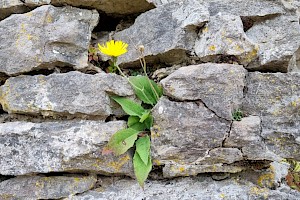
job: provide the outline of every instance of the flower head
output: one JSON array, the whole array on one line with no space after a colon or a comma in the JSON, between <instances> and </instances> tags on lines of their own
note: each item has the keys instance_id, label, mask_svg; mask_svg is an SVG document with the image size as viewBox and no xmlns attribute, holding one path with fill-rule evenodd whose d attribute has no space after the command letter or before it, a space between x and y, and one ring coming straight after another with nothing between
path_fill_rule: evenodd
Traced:
<instances>
[{"instance_id":1,"label":"flower head","mask_svg":"<svg viewBox=\"0 0 300 200\"><path fill-rule=\"evenodd\" d=\"M116 41L112 40L107 42L106 41L106 45L102 45L98 44L99 50L104 54L110 56L117 57L121 55L126 53L127 51L128 44L122 41Z\"/></svg>"}]
</instances>

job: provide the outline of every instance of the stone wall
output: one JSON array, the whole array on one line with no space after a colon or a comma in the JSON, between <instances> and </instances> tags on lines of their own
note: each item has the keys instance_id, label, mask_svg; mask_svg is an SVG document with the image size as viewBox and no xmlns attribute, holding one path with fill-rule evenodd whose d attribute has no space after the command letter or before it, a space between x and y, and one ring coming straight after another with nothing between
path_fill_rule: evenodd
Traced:
<instances>
[{"instance_id":1,"label":"stone wall","mask_svg":"<svg viewBox=\"0 0 300 200\"><path fill-rule=\"evenodd\" d=\"M285 178L290 166L283 159L300 160L300 30L299 19L300 1L270 0L117 0L1 0L0 8L0 199L191 199L300 199L300 193L288 187ZM134 98L134 92L126 80L118 75L105 72L108 58L99 54L94 55L97 59L88 61L90 47L112 38L129 43L128 53L120 57L119 63L127 73L139 72L139 55L136 49L138 45L145 45L144 53L152 78L163 85L164 95L153 109L154 125L151 134L151 149L154 166L143 191L133 179L132 151L120 156L102 155L101 151L111 136L117 131L126 127L126 116L119 106L110 99L110 94ZM241 121L232 120L238 109L244 113Z\"/></svg>"}]
</instances>

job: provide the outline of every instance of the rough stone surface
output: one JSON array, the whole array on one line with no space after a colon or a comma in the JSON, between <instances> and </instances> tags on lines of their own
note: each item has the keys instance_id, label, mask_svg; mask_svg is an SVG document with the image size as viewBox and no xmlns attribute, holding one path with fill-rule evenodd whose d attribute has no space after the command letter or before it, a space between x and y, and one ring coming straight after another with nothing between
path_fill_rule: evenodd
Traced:
<instances>
[{"instance_id":1,"label":"rough stone surface","mask_svg":"<svg viewBox=\"0 0 300 200\"><path fill-rule=\"evenodd\" d=\"M247 91L245 97L245 101L243 104L243 110L248 114L259 116L278 117L285 117L289 119L299 119L300 115L299 111L300 105L300 73L271 73L249 72L247 79Z\"/></svg>"},{"instance_id":2,"label":"rough stone surface","mask_svg":"<svg viewBox=\"0 0 300 200\"><path fill-rule=\"evenodd\" d=\"M52 68L55 66L71 66L78 69L87 67L87 60L88 48L91 36L91 32L96 25L98 20L98 15L97 11L93 11L69 7L64 7L58 8L48 5L37 8L27 14L14 15L0 22L0 63L1 61L0 72L13 75L43 68Z\"/></svg>"},{"instance_id":3,"label":"rough stone surface","mask_svg":"<svg viewBox=\"0 0 300 200\"><path fill-rule=\"evenodd\" d=\"M286 12L282 3L278 0L273 1L267 0L263 0L259 1L255 0L249 0L245 1L241 0L211 0L208 2L209 10L211 15L215 15L221 12L221 13L225 13L232 14L238 16L255 17L259 17L278 14L282 14Z\"/></svg>"},{"instance_id":4,"label":"rough stone surface","mask_svg":"<svg viewBox=\"0 0 300 200\"><path fill-rule=\"evenodd\" d=\"M85 7L99 10L104 12L110 15L125 15L137 13L140 13L151 9L155 7L147 1L145 0L100 0L102 1L96 0L53 0L50 2L54 5L69 5L77 7Z\"/></svg>"},{"instance_id":5,"label":"rough stone surface","mask_svg":"<svg viewBox=\"0 0 300 200\"><path fill-rule=\"evenodd\" d=\"M7 17L13 13L21 13L25 11L26 11L26 9L23 5L23 3L19 0L3 0L1 1L0 2L0 20L1 20Z\"/></svg>"},{"instance_id":6,"label":"rough stone surface","mask_svg":"<svg viewBox=\"0 0 300 200\"><path fill-rule=\"evenodd\" d=\"M299 73L290 73L286 74L280 73L264 73L254 72L249 74L247 78L248 85L247 86L247 91L243 105L243 111L247 114L261 116L262 124L262 137L264 138L268 148L275 153L285 158L291 158L300 159L300 153L299 151L300 147L299 140L300 134L299 130L300 124L300 89L299 85L300 75Z\"/></svg>"},{"instance_id":7,"label":"rough stone surface","mask_svg":"<svg viewBox=\"0 0 300 200\"><path fill-rule=\"evenodd\" d=\"M232 147L241 149L244 156L249 160L276 160L276 156L269 151L268 150L261 135L261 119L257 116L251 116L243 118L241 121L233 121L231 129L229 135L224 142L224 147Z\"/></svg>"},{"instance_id":8,"label":"rough stone surface","mask_svg":"<svg viewBox=\"0 0 300 200\"><path fill-rule=\"evenodd\" d=\"M242 181L235 178L219 181L214 181L209 177L202 177L198 176L191 178L181 178L172 180L160 181L148 181L145 185L144 191L139 187L137 183L133 180L124 179L94 190L75 196L64 199L67 200L81 200L85 199L94 200L116 200L114 199L123 200L133 199L166 200L194 200L199 199L204 200L208 200L215 199L213 200L234 199L245 200L264 199L281 200L283 199L296 200L300 198L300 193L287 187L288 186L283 185L276 190L271 190L267 188L261 187L247 181Z\"/></svg>"},{"instance_id":9,"label":"rough stone surface","mask_svg":"<svg viewBox=\"0 0 300 200\"><path fill-rule=\"evenodd\" d=\"M114 38L122 40L130 44L129 45L128 53L120 58L119 63L126 64L138 61L140 56L139 51L135 49L139 45L144 45L145 49L144 54L147 58L147 62L154 62L159 60L168 63L174 63L183 61L185 59L186 51L191 51L193 48L195 40L197 36L196 27L201 27L209 18L208 10L196 0L187 0L185 1L179 1L173 2L149 11L140 15L140 16L136 18L134 25L129 28L119 32L114 35Z\"/></svg>"},{"instance_id":10,"label":"rough stone surface","mask_svg":"<svg viewBox=\"0 0 300 200\"><path fill-rule=\"evenodd\" d=\"M207 63L209 64L191 65L193 66L182 67L161 81L165 94L171 97L182 101L187 100L201 100L210 110L214 111L215 114L228 120L232 120L232 113L241 106L243 95L243 91L245 84L246 69L239 65L221 64L217 64Z\"/></svg>"},{"instance_id":11,"label":"rough stone surface","mask_svg":"<svg viewBox=\"0 0 300 200\"><path fill-rule=\"evenodd\" d=\"M278 72L287 72L289 63L294 53L299 49L300 41L300 34L299 17L296 15L280 15L280 16L265 20L254 24L246 33L251 40L259 45L258 59L249 64L246 68L253 70L260 70Z\"/></svg>"},{"instance_id":12,"label":"rough stone surface","mask_svg":"<svg viewBox=\"0 0 300 200\"><path fill-rule=\"evenodd\" d=\"M0 174L5 175L21 175L33 173L39 173L60 172L64 171L71 172L85 172L90 171L105 175L114 174L119 174L132 175L132 163L130 153L117 157L110 155L101 155L102 149L113 134L126 126L124 121L105 122L87 121L65 121L63 122L47 122L41 123L19 122L11 122L0 124L0 149L2 149L0 153Z\"/></svg>"},{"instance_id":13,"label":"rough stone surface","mask_svg":"<svg viewBox=\"0 0 300 200\"><path fill-rule=\"evenodd\" d=\"M88 115L97 116L102 119L104 119L113 113L111 101L108 94L114 95L125 96L134 95L133 91L127 80L115 74L100 73L95 75L90 75L77 72L67 72L69 73L58 74L54 74L47 76L42 75L30 76L19 76L8 79L4 85L0 87L0 103L5 111L12 113L40 114L45 116L66 115L74 115L81 116Z\"/></svg>"},{"instance_id":14,"label":"rough stone surface","mask_svg":"<svg viewBox=\"0 0 300 200\"><path fill-rule=\"evenodd\" d=\"M1 0L0 3L0 20L1 20L11 15L11 14L22 13L26 12L34 8L35 7L40 6L46 4L48 4L52 1L50 0L28 0L24 1L18 0Z\"/></svg>"},{"instance_id":15,"label":"rough stone surface","mask_svg":"<svg viewBox=\"0 0 300 200\"><path fill-rule=\"evenodd\" d=\"M200 102L174 102L170 101L166 98L162 98L154 108L153 111L153 116L155 120L151 135L152 154L155 164L159 165L163 164L167 165L176 164L180 165L202 163L202 160L207 159L211 163L230 163L241 158L240 153L233 150L219 149L215 149L222 146L222 142L224 137L229 130L230 122L227 121L218 117ZM179 172L183 172L185 168L178 167ZM165 170L164 175L169 176L169 172ZM201 164L195 167L201 168ZM225 161L219 157L224 157ZM209 151L210 149L214 149L216 150Z\"/></svg>"},{"instance_id":16,"label":"rough stone surface","mask_svg":"<svg viewBox=\"0 0 300 200\"><path fill-rule=\"evenodd\" d=\"M212 61L217 61L221 54L223 56L235 56L237 60L234 61L244 65L248 64L257 57L258 46L251 42L244 32L242 20L239 16L231 15L225 15L222 13L220 13L215 16L211 17L209 22L205 26L202 31L199 35L199 39L196 40L195 47L195 52L199 58L203 61L207 62Z\"/></svg>"},{"instance_id":17,"label":"rough stone surface","mask_svg":"<svg viewBox=\"0 0 300 200\"><path fill-rule=\"evenodd\" d=\"M70 175L68 176L52 176L48 177L38 176L22 176L14 178L4 181L0 183L0 198L3 199L57 199L84 192L91 189L95 184L97 180L97 176L88 176Z\"/></svg>"}]
</instances>

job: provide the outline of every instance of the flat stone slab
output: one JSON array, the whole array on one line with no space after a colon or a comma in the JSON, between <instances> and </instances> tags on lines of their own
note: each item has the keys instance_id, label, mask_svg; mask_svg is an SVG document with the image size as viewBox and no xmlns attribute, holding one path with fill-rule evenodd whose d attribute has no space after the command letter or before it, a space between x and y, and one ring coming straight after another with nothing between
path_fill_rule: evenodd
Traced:
<instances>
[{"instance_id":1,"label":"flat stone slab","mask_svg":"<svg viewBox=\"0 0 300 200\"><path fill-rule=\"evenodd\" d=\"M181 175L194 175L205 172L214 170L214 164L221 164L225 163L229 164L243 159L240 150L232 148L221 148L223 140L228 133L230 126L230 122L216 116L213 112L208 109L200 102L173 102L164 97L158 103L153 109L154 125L151 132L151 146L153 162L156 165L165 165L164 170L164 176L169 177ZM196 174L192 171L186 170L190 164L197 169ZM202 164L211 170L199 170L203 168ZM229 168L222 169L228 172ZM235 167L234 171L237 171Z\"/></svg>"},{"instance_id":2,"label":"flat stone slab","mask_svg":"<svg viewBox=\"0 0 300 200\"><path fill-rule=\"evenodd\" d=\"M262 0L258 1L254 0L240 1L242 0L210 0L208 3L210 14L213 16L221 12L222 13L226 13L238 16L253 17L261 17L270 15L283 14L286 12L285 7L280 1L276 1Z\"/></svg>"},{"instance_id":3,"label":"flat stone slab","mask_svg":"<svg viewBox=\"0 0 300 200\"><path fill-rule=\"evenodd\" d=\"M248 65L246 68L250 70L270 71L277 72L288 72L289 63L292 57L296 52L299 48L300 44L300 31L299 18L296 14L290 15L280 15L276 17L256 23L245 33L254 43L258 44L259 49L258 54L258 58Z\"/></svg>"},{"instance_id":4,"label":"flat stone slab","mask_svg":"<svg viewBox=\"0 0 300 200\"><path fill-rule=\"evenodd\" d=\"M106 13L110 15L126 15L140 13L144 12L153 8L154 8L154 5L150 3L146 0L100 0L102 1L96 0L51 0L52 5L70 5L74 7L83 7L95 9L99 10Z\"/></svg>"},{"instance_id":5,"label":"flat stone slab","mask_svg":"<svg viewBox=\"0 0 300 200\"><path fill-rule=\"evenodd\" d=\"M282 156L284 158L293 158L299 160L300 158L300 134L299 130L300 124L300 73L267 73L251 72L247 78L247 91L245 95L245 99L242 109L246 114L260 116L262 123L262 137L264 138L268 148L278 155Z\"/></svg>"},{"instance_id":6,"label":"flat stone slab","mask_svg":"<svg viewBox=\"0 0 300 200\"><path fill-rule=\"evenodd\" d=\"M250 117L245 117L240 120L242 121L233 121L230 132L228 136L223 143L224 147L236 148L241 149L244 157L249 160L280 160L280 158L273 153L269 151L264 142L264 138L262 136L262 128L261 121L260 117L256 116L248 116Z\"/></svg>"},{"instance_id":7,"label":"flat stone slab","mask_svg":"<svg viewBox=\"0 0 300 200\"><path fill-rule=\"evenodd\" d=\"M175 1L156 8L144 13L137 17L134 24L129 28L119 32L114 35L114 38L118 40L122 40L129 43L128 53L120 57L119 62L122 64L130 64L135 62L139 65L138 61L140 56L137 46L143 44L145 48L143 53L147 58L148 63L159 61L169 63L174 63L183 61L186 57L186 52L192 50L197 36L196 29L197 27L201 27L205 22L209 20L209 14L207 8L202 5L201 3L196 0L187 0L185 1Z\"/></svg>"},{"instance_id":8,"label":"flat stone slab","mask_svg":"<svg viewBox=\"0 0 300 200\"><path fill-rule=\"evenodd\" d=\"M202 30L199 34L199 36L195 44L195 52L201 61L210 62L215 62L227 56L232 57L234 56L236 60L231 61L236 62L245 66L249 64L252 61L257 58L258 46L254 43L246 36L241 18L239 16L226 14L222 13L218 13L217 15L211 17L209 21Z\"/></svg>"},{"instance_id":9,"label":"flat stone slab","mask_svg":"<svg viewBox=\"0 0 300 200\"><path fill-rule=\"evenodd\" d=\"M105 122L89 121L65 121L61 122L45 122L41 123L19 122L11 122L0 124L0 149L2 149L0 153L0 174L5 175L22 175L36 173L63 172L93 172L98 174L111 175L124 175L133 176L132 161L130 153L126 153L120 156L116 157L112 155L102 155L102 150L112 135L116 132L126 127L126 122L122 121Z\"/></svg>"},{"instance_id":10,"label":"flat stone slab","mask_svg":"<svg viewBox=\"0 0 300 200\"><path fill-rule=\"evenodd\" d=\"M28 11L34 8L35 7L40 6L46 4L50 4L51 0L28 0L24 1L18 0L1 0L0 5L0 20L1 20L11 15L12 14L23 13Z\"/></svg>"},{"instance_id":11,"label":"flat stone slab","mask_svg":"<svg viewBox=\"0 0 300 200\"><path fill-rule=\"evenodd\" d=\"M147 182L143 191L134 180L126 179L119 180L96 189L79 195L66 198L65 200L80 200L84 199L95 200L113 200L117 199L121 200L136 199L164 200L168 199L177 200L188 200L195 199L208 200L212 199L216 200L231 199L247 200L251 199L283 199L296 200L300 198L300 193L295 190L290 189L287 185L283 185L275 190L270 189L258 186L248 181L243 180L243 181L233 178L220 181L215 181L208 177L197 176L192 178L180 178L171 180L159 181L147 181Z\"/></svg>"},{"instance_id":12,"label":"flat stone slab","mask_svg":"<svg viewBox=\"0 0 300 200\"><path fill-rule=\"evenodd\" d=\"M51 176L47 177L43 176L21 176L14 178L9 179L0 183L0 198L3 199L58 199L85 192L93 188L97 180L97 176L89 176L71 175L66 176Z\"/></svg>"},{"instance_id":13,"label":"flat stone slab","mask_svg":"<svg viewBox=\"0 0 300 200\"><path fill-rule=\"evenodd\" d=\"M62 115L87 116L97 116L101 119L105 119L115 111L108 95L129 96L135 94L127 80L118 75L114 74L99 73L95 75L86 74L74 71L60 74L52 74L48 76L41 75L31 76L21 76L10 78L0 88L0 103L5 111L12 113L21 113L48 116Z\"/></svg>"},{"instance_id":14,"label":"flat stone slab","mask_svg":"<svg viewBox=\"0 0 300 200\"><path fill-rule=\"evenodd\" d=\"M91 37L91 33L93 29L97 24L99 15L96 10L88 10L70 7L56 7L49 5L45 5L35 9L29 13L14 15L4 20L0 21L0 60L1 64L0 68L0 72L9 75L14 75L40 69L50 69L56 66L64 67L65 66L71 66L77 69L81 69L87 67L88 55L88 49Z\"/></svg>"},{"instance_id":15,"label":"flat stone slab","mask_svg":"<svg viewBox=\"0 0 300 200\"><path fill-rule=\"evenodd\" d=\"M185 67L182 67L161 81L164 91L166 95L181 101L192 100L200 100L211 110L220 117L221 117L231 121L233 112L240 107L243 99L243 90L245 86L245 78L247 71L240 65L222 64L206 63L208 64L193 65Z\"/></svg>"}]
</instances>

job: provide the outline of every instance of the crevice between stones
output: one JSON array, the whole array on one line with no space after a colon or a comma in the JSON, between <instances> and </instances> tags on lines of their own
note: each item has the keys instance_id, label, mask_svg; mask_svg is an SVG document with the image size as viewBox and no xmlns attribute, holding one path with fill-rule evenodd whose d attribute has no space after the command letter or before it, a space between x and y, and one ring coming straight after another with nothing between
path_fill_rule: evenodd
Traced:
<instances>
[{"instance_id":1,"label":"crevice between stones","mask_svg":"<svg viewBox=\"0 0 300 200\"><path fill-rule=\"evenodd\" d=\"M222 143L222 146L220 147L225 147L225 144L226 140L230 137L231 129L232 131L233 121L231 121L230 126L228 132L225 133L224 136ZM241 148L240 151L242 152Z\"/></svg>"},{"instance_id":2,"label":"crevice between stones","mask_svg":"<svg viewBox=\"0 0 300 200\"><path fill-rule=\"evenodd\" d=\"M107 119L103 116L94 116L83 114L73 114L65 113L65 115L60 114L62 113L57 113L53 112L50 115L46 116L41 115L43 114L17 113L9 113L5 111L3 111L0 106L0 123L13 122L21 121L38 123L49 122L54 122L60 120L87 120L100 121L104 121ZM114 120L110 120L108 121L112 121Z\"/></svg>"}]
</instances>

